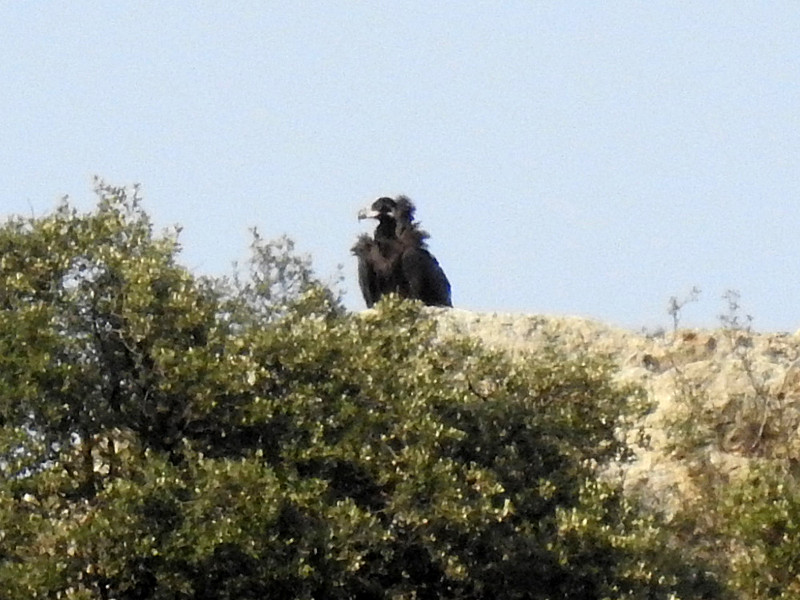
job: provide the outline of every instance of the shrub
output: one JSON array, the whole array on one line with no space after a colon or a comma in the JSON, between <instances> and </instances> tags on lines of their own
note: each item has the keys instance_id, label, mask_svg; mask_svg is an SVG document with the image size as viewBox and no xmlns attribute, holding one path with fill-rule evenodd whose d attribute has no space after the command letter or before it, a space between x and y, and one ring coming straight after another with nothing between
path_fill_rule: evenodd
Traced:
<instances>
[{"instance_id":1,"label":"shrub","mask_svg":"<svg viewBox=\"0 0 800 600\"><path fill-rule=\"evenodd\" d=\"M567 357L553 350L513 360L467 339L441 339L435 322L421 305L390 298L365 315L345 315L337 299L285 243L258 254L250 281L212 280L194 276L178 264L175 237L155 235L134 191L100 185L98 209L81 216L66 203L42 219L11 219L0 230L0 522L0 582L8 599L53 598L642 598L715 597L721 591L679 555L655 520L642 516L612 483L598 480L598 467L627 455L616 431L640 396L613 383L610 364L587 356Z\"/></svg>"},{"instance_id":2,"label":"shrub","mask_svg":"<svg viewBox=\"0 0 800 600\"><path fill-rule=\"evenodd\" d=\"M727 546L729 559L726 565L731 586L745 598L773 598L785 600L800 598L800 564L796 550L800 544L800 486L796 477L786 470L785 465L777 461L770 461L757 466L741 481L730 486L721 493L719 515L724 542Z\"/></svg>"}]
</instances>

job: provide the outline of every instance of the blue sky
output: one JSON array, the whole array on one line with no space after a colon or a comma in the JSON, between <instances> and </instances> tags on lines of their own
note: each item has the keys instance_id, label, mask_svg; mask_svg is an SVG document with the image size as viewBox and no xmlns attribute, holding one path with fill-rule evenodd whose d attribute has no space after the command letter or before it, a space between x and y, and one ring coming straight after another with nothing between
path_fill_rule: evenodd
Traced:
<instances>
[{"instance_id":1,"label":"blue sky","mask_svg":"<svg viewBox=\"0 0 800 600\"><path fill-rule=\"evenodd\" d=\"M667 301L698 286L704 293L683 311L686 325L716 326L725 290L738 289L757 329L797 331L800 324L800 8L795 2L466 2L0 2L0 213L44 214L66 193L82 208L92 206L91 180L96 173L112 184L141 183L147 209L159 226L183 225L184 263L197 273L220 274L246 255L248 228L256 225L265 237L291 236L325 277L343 263L348 307L361 309L350 246L367 224L356 222L357 209L379 195L405 193L417 202L419 218L431 234L430 245L451 280L455 305L469 310L584 315L631 328L668 326Z\"/></svg>"}]
</instances>

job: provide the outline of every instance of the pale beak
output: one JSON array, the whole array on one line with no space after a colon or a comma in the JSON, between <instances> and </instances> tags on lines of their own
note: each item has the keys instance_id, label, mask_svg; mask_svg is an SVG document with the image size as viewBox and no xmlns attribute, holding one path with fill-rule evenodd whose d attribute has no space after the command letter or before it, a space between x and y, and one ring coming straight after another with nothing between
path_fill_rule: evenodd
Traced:
<instances>
[{"instance_id":1,"label":"pale beak","mask_svg":"<svg viewBox=\"0 0 800 600\"><path fill-rule=\"evenodd\" d=\"M375 211L370 208L362 208L358 213L358 220L371 219L379 219L379 212Z\"/></svg>"}]
</instances>

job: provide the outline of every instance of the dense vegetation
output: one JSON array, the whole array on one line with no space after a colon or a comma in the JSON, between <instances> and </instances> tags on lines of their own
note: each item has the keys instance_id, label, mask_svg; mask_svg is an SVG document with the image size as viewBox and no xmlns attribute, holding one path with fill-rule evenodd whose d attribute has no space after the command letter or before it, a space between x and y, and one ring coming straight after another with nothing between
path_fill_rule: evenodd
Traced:
<instances>
[{"instance_id":1,"label":"dense vegetation","mask_svg":"<svg viewBox=\"0 0 800 600\"><path fill-rule=\"evenodd\" d=\"M720 598L733 591L696 554L675 544L679 537L624 497L617 484L598 478L599 467L628 456L617 429L643 409L641 393L614 385L610 363L590 356L562 356L554 349L514 360L468 339L442 339L430 314L417 304L388 299L367 315L350 315L287 240L268 242L256 237L247 271L227 278L199 278L180 265L176 236L155 233L135 191L99 185L97 209L81 215L65 201L51 216L9 219L0 229L0 583L3 598L208 599L315 598ZM727 536L761 535L736 513L740 503L732 496L720 501L729 511ZM762 478L746 500L767 506L771 484ZM764 547L765 561L793 561L785 543L773 558ZM787 498L786 519L796 519L800 493Z\"/></svg>"}]
</instances>

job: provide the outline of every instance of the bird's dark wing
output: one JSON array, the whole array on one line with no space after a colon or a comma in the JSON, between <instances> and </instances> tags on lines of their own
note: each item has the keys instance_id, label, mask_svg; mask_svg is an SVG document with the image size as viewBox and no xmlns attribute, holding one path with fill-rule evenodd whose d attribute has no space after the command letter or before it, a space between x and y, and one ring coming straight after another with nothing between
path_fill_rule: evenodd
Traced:
<instances>
[{"instance_id":1,"label":"bird's dark wing","mask_svg":"<svg viewBox=\"0 0 800 600\"><path fill-rule=\"evenodd\" d=\"M450 283L435 257L424 248L414 247L406 250L403 254L401 264L403 278L408 289L407 296L413 299L419 299L427 305L440 306L452 306Z\"/></svg>"},{"instance_id":2,"label":"bird's dark wing","mask_svg":"<svg viewBox=\"0 0 800 600\"><path fill-rule=\"evenodd\" d=\"M377 302L380 297L379 280L376 270L376 266L373 262L375 251L374 242L365 235L360 237L356 244L352 247L352 253L358 258L358 274L359 284L363 297L368 308L370 308Z\"/></svg>"},{"instance_id":3,"label":"bird's dark wing","mask_svg":"<svg viewBox=\"0 0 800 600\"><path fill-rule=\"evenodd\" d=\"M380 297L378 286L377 274L366 257L358 257L358 272L359 284L363 297L368 308L371 308Z\"/></svg>"}]
</instances>

